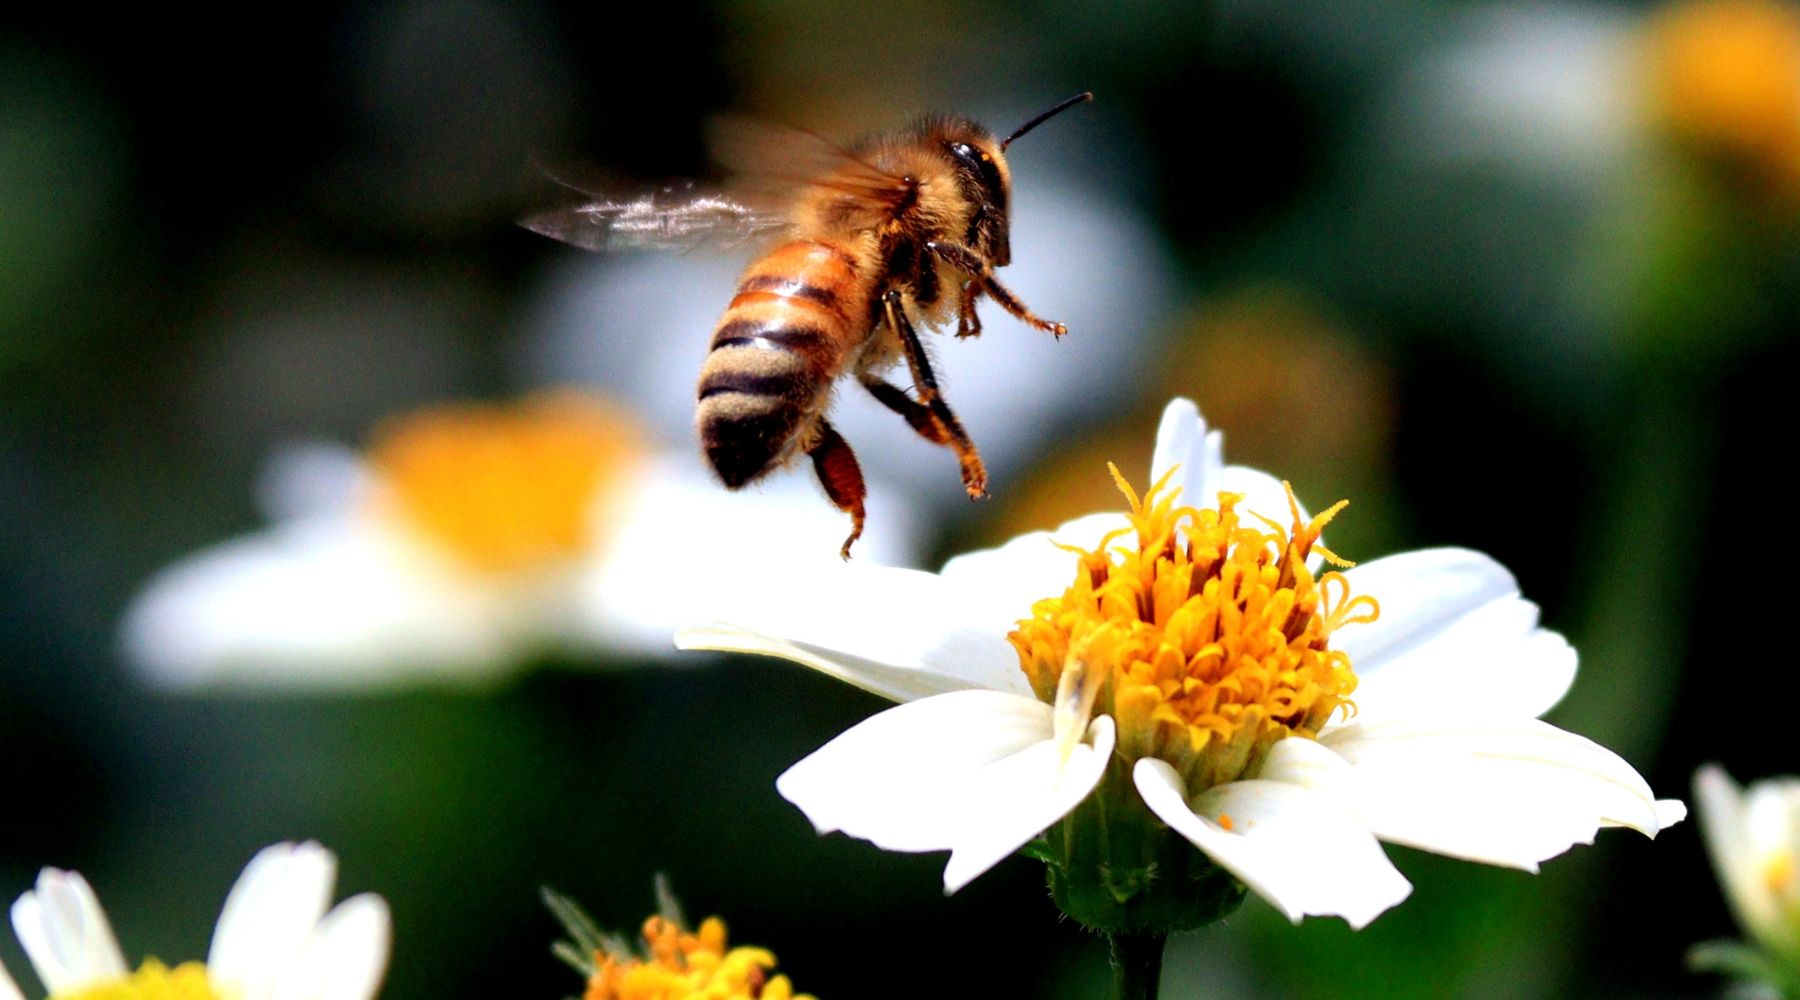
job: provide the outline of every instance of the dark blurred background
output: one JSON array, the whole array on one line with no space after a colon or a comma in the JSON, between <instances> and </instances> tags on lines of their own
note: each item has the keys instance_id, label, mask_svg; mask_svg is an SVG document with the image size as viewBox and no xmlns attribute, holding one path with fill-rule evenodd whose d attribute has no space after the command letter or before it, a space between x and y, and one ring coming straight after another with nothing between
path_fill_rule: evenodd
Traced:
<instances>
[{"instance_id":1,"label":"dark blurred background","mask_svg":"<svg viewBox=\"0 0 1800 1000\"><path fill-rule=\"evenodd\" d=\"M0 893L23 892L40 864L79 868L97 886L131 957L199 958L227 886L260 845L316 837L341 856L341 892L380 891L396 915L387 997L565 996L581 986L547 951L558 929L536 896L546 883L584 902L602 925L631 930L652 909L652 874L666 871L691 915L724 914L737 940L770 946L800 988L825 998L942 995L1096 996L1106 983L1104 948L1056 916L1035 863L1014 859L949 900L939 894L940 856L899 856L812 830L772 789L778 772L881 704L802 668L748 658L544 663L495 689L302 696L159 694L120 663L118 621L129 598L160 565L261 525L254 485L268 451L299 435L359 443L377 418L438 399L508 397L549 381L540 316L559 307L551 275L616 268L516 228L537 162L582 162L625 185L707 174L703 123L719 111L746 112L847 137L934 108L970 112L1002 131L1073 91L1099 95L1012 150L1021 207L1013 247L1022 286L1059 204L1025 197L1050 177L1148 236L1141 260L1089 259L1085 284L1039 284L1028 298L1044 315L1159 268L1158 300L1118 306L1118 328L1074 328L1117 352L1097 385L1045 378L1033 444L988 504L931 518L924 564L1112 503L1102 461L1141 471L1160 404L1183 392L1227 433L1229 459L1287 475L1315 506L1351 497L1332 547L1352 559L1440 543L1492 552L1584 654L1580 679L1552 719L1620 751L1666 796L1685 796L1695 766L1716 759L1744 780L1798 769L1784 706L1800 693L1781 623L1782 580L1754 567L1786 557L1784 502L1769 492L1792 445L1800 190L1800 57L1787 5L1506 5L1226 1L1184 6L907 0L856 13L816 0L601 5L398 1L267 9L225 23L172 8L17 7L0 25L0 753L10 761L0 836ZM1229 922L1171 945L1165 996L1708 996L1719 984L1683 970L1684 948L1734 931L1690 820L1653 843L1615 832L1530 876L1390 849L1416 893L1361 934L1325 919L1294 929L1255 899ZM982 342L941 349L1003 370L1029 332L990 308ZM707 330L644 333L697 363ZM0 955L22 977L24 958L8 936Z\"/></svg>"}]
</instances>

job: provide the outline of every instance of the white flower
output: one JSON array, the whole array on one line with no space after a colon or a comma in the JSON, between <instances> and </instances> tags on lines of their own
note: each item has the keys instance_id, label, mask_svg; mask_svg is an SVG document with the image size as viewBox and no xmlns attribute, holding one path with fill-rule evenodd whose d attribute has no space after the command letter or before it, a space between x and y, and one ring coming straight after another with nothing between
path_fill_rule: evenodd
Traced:
<instances>
[{"instance_id":1,"label":"white flower","mask_svg":"<svg viewBox=\"0 0 1800 1000\"><path fill-rule=\"evenodd\" d=\"M35 889L21 895L10 910L13 927L48 995L58 1000L95 995L111 1000L155 997L185 1000L368 1000L378 991L389 955L390 917L385 901L372 894L357 895L327 910L335 879L335 856L316 843L282 843L264 849L251 860L226 899L205 964L189 963L170 969L151 959L133 973L92 889L79 873L47 868L40 873ZM22 1000L22 993L0 968L0 1000Z\"/></svg>"},{"instance_id":2,"label":"white flower","mask_svg":"<svg viewBox=\"0 0 1800 1000\"><path fill-rule=\"evenodd\" d=\"M1339 915L1358 928L1411 892L1377 844L1378 839L1525 871L1614 825L1653 835L1686 814L1680 802L1657 800L1630 765L1593 742L1537 720L1570 688L1577 657L1561 636L1538 627L1538 613L1503 567L1477 551L1433 548L1320 575L1318 530L1338 508L1310 520L1267 473L1223 464L1220 434L1208 432L1191 401L1168 406L1156 443L1152 490L1130 516L1098 514L951 560L940 574L851 566L762 604L742 603L720 625L678 633L677 645L779 655L904 703L857 725L784 773L777 788L824 832L839 830L895 851L951 851L944 886L952 892L1055 825L1085 822L1070 813L1093 796L1107 816L1142 807L1288 916ZM1207 509L1177 508L1178 495Z\"/></svg>"},{"instance_id":3,"label":"white flower","mask_svg":"<svg viewBox=\"0 0 1800 1000\"><path fill-rule=\"evenodd\" d=\"M1743 791L1722 768L1709 764L1695 774L1694 789L1700 827L1711 859L1739 925L1763 948L1792 960L1800 957L1800 779L1790 777L1755 782Z\"/></svg>"},{"instance_id":4,"label":"white flower","mask_svg":"<svg viewBox=\"0 0 1800 1000\"><path fill-rule=\"evenodd\" d=\"M126 658L154 683L180 688L227 685L297 688L369 687L425 680L481 681L548 649L664 655L672 629L710 611L730 582L708 566L756 565L773 585L818 563L834 563L851 523L802 474L780 475L765 489L730 493L703 472L698 453L658 454L621 413L591 400L562 395L528 399L517 406L449 406L407 415L381 428L368 454L317 446L279 454L264 488L273 526L182 559L156 576L128 608L122 629ZM897 561L910 556L908 521L872 497L867 531L855 550L858 560Z\"/></svg>"}]
</instances>

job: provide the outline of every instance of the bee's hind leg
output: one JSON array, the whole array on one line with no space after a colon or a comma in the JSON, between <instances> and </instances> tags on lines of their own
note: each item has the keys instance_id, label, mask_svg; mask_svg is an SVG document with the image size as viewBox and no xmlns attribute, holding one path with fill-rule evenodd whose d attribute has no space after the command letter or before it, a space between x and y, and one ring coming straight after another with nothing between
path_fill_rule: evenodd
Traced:
<instances>
[{"instance_id":1,"label":"bee's hind leg","mask_svg":"<svg viewBox=\"0 0 1800 1000\"><path fill-rule=\"evenodd\" d=\"M867 493L865 481L854 453L846 441L824 419L817 423L817 439L808 452L818 479L833 504L852 517L852 532L843 544L840 554L845 560L849 560L851 548L863 532L866 514L864 503Z\"/></svg>"},{"instance_id":2,"label":"bee's hind leg","mask_svg":"<svg viewBox=\"0 0 1800 1000\"><path fill-rule=\"evenodd\" d=\"M923 346L905 313L898 291L891 290L883 297L887 320L900 340L920 398L915 400L899 387L873 376L864 376L862 382L875 398L905 418L915 431L928 440L949 447L959 459L964 487L973 500L986 497L987 474L977 449L958 419L942 399Z\"/></svg>"},{"instance_id":3,"label":"bee's hind leg","mask_svg":"<svg viewBox=\"0 0 1800 1000\"><path fill-rule=\"evenodd\" d=\"M974 288L984 291L992 297L996 303L1020 321L1059 338L1067 333L1067 327L1063 324L1042 319L1034 314L1019 298L997 281L990 263L974 250L961 244L933 241L926 244L928 250L956 268L971 276Z\"/></svg>"},{"instance_id":4,"label":"bee's hind leg","mask_svg":"<svg viewBox=\"0 0 1800 1000\"><path fill-rule=\"evenodd\" d=\"M963 284L963 292L959 308L958 327L955 336L959 339L978 337L983 330L976 308L976 303L985 290L981 283L973 278Z\"/></svg>"}]
</instances>

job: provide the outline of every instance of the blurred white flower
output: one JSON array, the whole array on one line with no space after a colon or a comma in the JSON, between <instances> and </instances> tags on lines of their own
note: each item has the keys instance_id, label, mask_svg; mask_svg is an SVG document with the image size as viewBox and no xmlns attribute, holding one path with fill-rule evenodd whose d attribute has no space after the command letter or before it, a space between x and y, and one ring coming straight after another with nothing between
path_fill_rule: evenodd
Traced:
<instances>
[{"instance_id":1,"label":"blurred white flower","mask_svg":"<svg viewBox=\"0 0 1800 1000\"><path fill-rule=\"evenodd\" d=\"M1025 327L993 306L982 305L983 333L975 342L926 337L945 397L979 446L997 494L1061 428L1103 413L1117 400L1117 387L1147 373L1155 358L1149 335L1170 313L1172 288L1168 264L1150 227L1091 187L1019 174L1012 213L1014 262L1001 272L1002 280L1042 317L1067 324L1070 333L1059 340ZM571 254L565 267L553 273L530 319L521 377L531 382L591 381L648 416L666 435L692 438L696 380L710 333L723 312L745 261L706 255ZM905 503L933 514L968 508L952 454L912 433L901 419L852 384L836 399L830 419L857 452L864 469L902 491Z\"/></svg>"},{"instance_id":2,"label":"blurred white flower","mask_svg":"<svg viewBox=\"0 0 1800 1000\"><path fill-rule=\"evenodd\" d=\"M483 680L549 649L664 655L673 629L708 610L744 577L718 567L754 568L768 587L819 562L834 562L850 523L802 476L783 477L766 489L730 493L703 472L699 455L656 453L624 413L581 396L551 394L508 407L468 405L425 410L389 421L363 456L329 447L295 448L277 456L261 490L274 522L269 528L193 555L160 572L129 606L122 629L125 656L151 682L170 686L371 687L420 680ZM856 559L893 562L911 557L907 518L875 501Z\"/></svg>"},{"instance_id":3,"label":"blurred white flower","mask_svg":"<svg viewBox=\"0 0 1800 1000\"><path fill-rule=\"evenodd\" d=\"M205 963L189 962L170 968L151 958L131 972L106 916L89 884L76 872L43 868L34 889L20 896L10 911L13 928L48 996L62 1000L366 1000L376 995L387 965L391 933L389 911L383 899L370 893L353 897L328 909L337 871L335 857L317 843L278 844L262 850L249 863L226 899ZM4 969L0 969L0 1000L22 1000L22 993Z\"/></svg>"},{"instance_id":4,"label":"blurred white flower","mask_svg":"<svg viewBox=\"0 0 1800 1000\"><path fill-rule=\"evenodd\" d=\"M1481 161L1512 166L1551 177L1599 181L1625 157L1639 140L1639 100L1633 91L1634 21L1618 11L1580 6L1513 5L1468 12L1455 41L1421 60L1400 83L1394 126L1418 157L1430 160Z\"/></svg>"},{"instance_id":5,"label":"blurred white flower","mask_svg":"<svg viewBox=\"0 0 1800 1000\"><path fill-rule=\"evenodd\" d=\"M1266 472L1223 464L1221 435L1208 432L1191 401L1170 403L1157 436L1151 491L1126 514L1097 514L951 560L939 574L851 565L760 605L749 594L716 626L679 632L678 645L782 656L903 703L854 727L781 775L777 788L824 832L839 830L895 851L951 851L944 887L953 892L1048 829L1036 853L1051 856L1058 902L1076 917L1059 889L1091 874L1111 892L1132 884L1128 859L1109 857L1110 841L1139 844L1172 831L1289 916L1339 915L1358 928L1411 892L1376 840L1528 871L1606 826L1626 826L1652 836L1686 814L1681 802L1658 800L1630 765L1598 745L1538 720L1571 686L1577 657L1560 635L1538 627L1538 607L1520 597L1513 576L1486 555L1463 549L1422 550L1322 574L1320 528L1339 508L1310 519ZM1146 893L1173 880L1170 864L1145 873ZM1126 815L1153 813L1128 831ZM1178 507L1176 494L1207 507Z\"/></svg>"},{"instance_id":6,"label":"blurred white flower","mask_svg":"<svg viewBox=\"0 0 1800 1000\"><path fill-rule=\"evenodd\" d=\"M1426 159L1476 160L1597 187L1597 195L1620 185L1619 173L1671 143L1732 163L1756 185L1800 196L1800 10L1777 0L1677 0L1645 16L1597 6L1518 4L1464 13L1458 40L1423 61L1400 83L1393 124L1405 143Z\"/></svg>"},{"instance_id":7,"label":"blurred white flower","mask_svg":"<svg viewBox=\"0 0 1800 1000\"><path fill-rule=\"evenodd\" d=\"M1709 764L1695 773L1694 790L1699 823L1712 863L1741 928L1762 947L1791 963L1800 962L1800 778L1787 777L1756 782L1742 790L1721 767Z\"/></svg>"}]
</instances>

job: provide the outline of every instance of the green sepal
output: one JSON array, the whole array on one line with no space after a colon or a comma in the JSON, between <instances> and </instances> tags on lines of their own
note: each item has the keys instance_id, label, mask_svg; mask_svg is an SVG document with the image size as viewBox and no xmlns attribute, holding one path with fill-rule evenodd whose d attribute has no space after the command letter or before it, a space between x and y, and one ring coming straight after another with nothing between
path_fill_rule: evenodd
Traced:
<instances>
[{"instance_id":1,"label":"green sepal","mask_svg":"<svg viewBox=\"0 0 1800 1000\"><path fill-rule=\"evenodd\" d=\"M1743 985L1753 984L1759 988L1752 995L1800 1000L1800 971L1781 962L1756 947L1737 940L1719 939L1695 944L1687 953L1687 964L1693 971L1721 974Z\"/></svg>"},{"instance_id":2,"label":"green sepal","mask_svg":"<svg viewBox=\"0 0 1800 1000\"><path fill-rule=\"evenodd\" d=\"M1192 844L1169 828L1145 806L1130 779L1130 763L1115 755L1099 785L1077 808L1025 848L1025 853L1046 862L1048 884L1053 900L1065 914L1091 930L1109 935L1151 933L1164 934L1204 927L1234 912L1246 896L1244 886Z\"/></svg>"}]
</instances>

